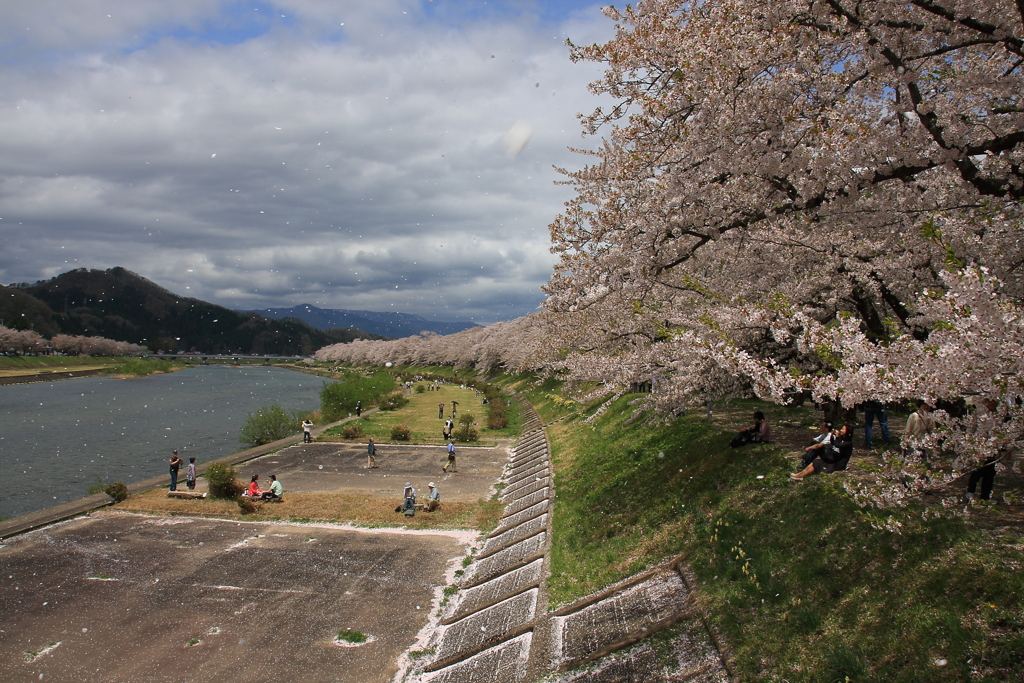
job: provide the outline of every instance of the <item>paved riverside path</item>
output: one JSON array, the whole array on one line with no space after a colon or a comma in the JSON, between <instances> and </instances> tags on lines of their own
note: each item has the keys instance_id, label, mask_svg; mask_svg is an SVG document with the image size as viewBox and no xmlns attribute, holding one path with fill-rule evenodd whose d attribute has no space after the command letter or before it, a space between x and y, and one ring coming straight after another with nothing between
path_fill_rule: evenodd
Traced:
<instances>
[{"instance_id":1,"label":"paved riverside path","mask_svg":"<svg viewBox=\"0 0 1024 683\"><path fill-rule=\"evenodd\" d=\"M4 520L0 520L0 539L83 514L112 504L113 500L104 493L100 493ZM201 476L212 463L219 462L233 465L245 462L301 442L303 437L300 433L264 445L244 450L213 460L202 463L197 466L197 473ZM127 484L129 494L136 494L160 487L170 487L170 477L169 472L162 475ZM329 428L355 418L349 418L313 429L313 435L317 436ZM185 465L179 473L179 484L184 488ZM378 409L374 408L363 412L370 415Z\"/></svg>"},{"instance_id":2,"label":"paved riverside path","mask_svg":"<svg viewBox=\"0 0 1024 683\"><path fill-rule=\"evenodd\" d=\"M414 659L404 680L419 683L516 683L542 680L563 683L725 683L731 679L717 640L696 608L692 595L693 580L678 557L549 613L544 580L548 574L554 492L549 447L542 422L530 407L524 416L524 432L505 469L501 497L506 506L502 519L465 570L455 594L438 615L436 628L415 646L430 657ZM670 628L671 652L655 651L644 638Z\"/></svg>"}]
</instances>

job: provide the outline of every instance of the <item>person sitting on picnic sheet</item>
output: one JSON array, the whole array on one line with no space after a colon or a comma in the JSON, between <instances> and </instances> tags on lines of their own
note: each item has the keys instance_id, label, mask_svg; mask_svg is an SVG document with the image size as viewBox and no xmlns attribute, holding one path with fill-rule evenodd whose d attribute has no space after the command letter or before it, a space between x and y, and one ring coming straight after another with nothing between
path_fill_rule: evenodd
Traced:
<instances>
[{"instance_id":1,"label":"person sitting on picnic sheet","mask_svg":"<svg viewBox=\"0 0 1024 683\"><path fill-rule=\"evenodd\" d=\"M845 470L852 454L853 446L853 431L850 426L845 424L836 433L835 438L831 444L821 450L821 454L817 457L803 470L796 474L791 474L790 477L795 480L801 480L811 474L824 472L829 473Z\"/></svg>"},{"instance_id":2,"label":"person sitting on picnic sheet","mask_svg":"<svg viewBox=\"0 0 1024 683\"><path fill-rule=\"evenodd\" d=\"M824 449L828 447L834 440L835 436L832 423L827 421L821 423L819 435L815 437L811 445L804 449L802 456L802 460L801 469L807 467L816 457L820 456Z\"/></svg>"},{"instance_id":3,"label":"person sitting on picnic sheet","mask_svg":"<svg viewBox=\"0 0 1024 683\"><path fill-rule=\"evenodd\" d=\"M262 500L280 499L283 494L283 487L277 479L276 475L271 474L270 479L271 483L268 491L264 491L262 494Z\"/></svg>"},{"instance_id":4,"label":"person sitting on picnic sheet","mask_svg":"<svg viewBox=\"0 0 1024 683\"><path fill-rule=\"evenodd\" d=\"M403 504L401 508L402 513L407 516L413 516L415 511L416 490L412 487L411 483L407 482L404 489L404 497Z\"/></svg>"},{"instance_id":5,"label":"person sitting on picnic sheet","mask_svg":"<svg viewBox=\"0 0 1024 683\"><path fill-rule=\"evenodd\" d=\"M756 411L753 416L755 421L753 427L739 432L730 442L730 446L734 448L742 445L746 443L765 443L770 441L771 435L771 429L762 411Z\"/></svg>"},{"instance_id":6,"label":"person sitting on picnic sheet","mask_svg":"<svg viewBox=\"0 0 1024 683\"><path fill-rule=\"evenodd\" d=\"M258 483L259 478L259 474L253 474L251 480L250 484L244 495L250 497L257 497L261 496L263 492Z\"/></svg>"}]
</instances>

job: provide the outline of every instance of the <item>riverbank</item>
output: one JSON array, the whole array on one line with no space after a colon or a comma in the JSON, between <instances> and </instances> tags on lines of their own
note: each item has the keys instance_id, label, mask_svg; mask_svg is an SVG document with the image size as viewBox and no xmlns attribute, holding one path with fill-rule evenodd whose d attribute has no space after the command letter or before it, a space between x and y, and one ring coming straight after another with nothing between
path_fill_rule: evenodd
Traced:
<instances>
[{"instance_id":1,"label":"riverbank","mask_svg":"<svg viewBox=\"0 0 1024 683\"><path fill-rule=\"evenodd\" d=\"M102 375L108 375L124 379L178 371L185 367L166 360L151 358L126 358L118 357L104 358L48 356L22 356L16 357L0 356L0 386L5 385L69 379Z\"/></svg>"}]
</instances>

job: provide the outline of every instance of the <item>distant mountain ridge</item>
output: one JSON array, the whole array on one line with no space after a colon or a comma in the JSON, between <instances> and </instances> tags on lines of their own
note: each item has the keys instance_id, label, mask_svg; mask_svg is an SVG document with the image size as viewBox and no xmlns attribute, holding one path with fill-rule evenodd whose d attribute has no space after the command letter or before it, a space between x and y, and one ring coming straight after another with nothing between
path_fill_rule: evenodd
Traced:
<instances>
[{"instance_id":1,"label":"distant mountain ridge","mask_svg":"<svg viewBox=\"0 0 1024 683\"><path fill-rule=\"evenodd\" d=\"M354 328L376 335L398 338L416 335L424 331L428 331L443 335L453 334L479 325L473 322L459 321L432 321L417 315L404 313L335 309L323 309L310 304L302 304L289 308L277 308L248 311L271 319L296 318L305 322L316 329L323 330L335 328Z\"/></svg>"},{"instance_id":2,"label":"distant mountain ridge","mask_svg":"<svg viewBox=\"0 0 1024 683\"><path fill-rule=\"evenodd\" d=\"M242 313L193 298L180 296L137 274L119 267L106 270L76 269L33 284L23 283L0 288L0 317L7 325L22 329L32 328L47 337L59 333L102 337L144 345L153 351L195 351L201 353L244 353L290 355L308 355L325 346L361 338L380 338L372 333L356 329L317 329L302 321L292 318L273 319L253 313Z\"/></svg>"}]
</instances>

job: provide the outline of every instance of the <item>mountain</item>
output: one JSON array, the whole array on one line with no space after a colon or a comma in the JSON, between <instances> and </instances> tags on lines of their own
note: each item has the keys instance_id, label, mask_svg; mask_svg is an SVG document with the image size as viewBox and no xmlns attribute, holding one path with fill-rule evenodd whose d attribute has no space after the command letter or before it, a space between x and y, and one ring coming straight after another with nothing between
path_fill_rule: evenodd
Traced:
<instances>
[{"instance_id":1,"label":"mountain","mask_svg":"<svg viewBox=\"0 0 1024 683\"><path fill-rule=\"evenodd\" d=\"M308 304L301 304L292 308L259 310L254 312L267 317L277 319L290 317L302 320L317 329L323 330L338 327L352 327L381 336L398 338L416 335L423 331L428 331L443 335L453 334L479 325L471 322L451 322L431 321L417 315L391 312L377 312L357 310L323 309Z\"/></svg>"},{"instance_id":2,"label":"mountain","mask_svg":"<svg viewBox=\"0 0 1024 683\"><path fill-rule=\"evenodd\" d=\"M154 351L195 351L203 353L242 353L292 355L307 355L326 345L361 338L378 338L375 334L353 329L316 329L296 318L273 319L253 313L242 313L196 299L179 296L124 268L117 267L106 270L77 269L34 284L22 283L0 291L0 312L14 320L21 318L30 319L36 330L51 336L56 331L67 334L97 336L144 345Z\"/></svg>"}]
</instances>

